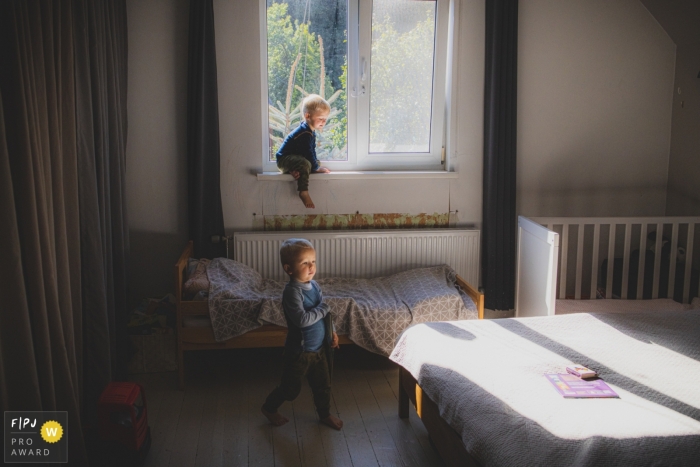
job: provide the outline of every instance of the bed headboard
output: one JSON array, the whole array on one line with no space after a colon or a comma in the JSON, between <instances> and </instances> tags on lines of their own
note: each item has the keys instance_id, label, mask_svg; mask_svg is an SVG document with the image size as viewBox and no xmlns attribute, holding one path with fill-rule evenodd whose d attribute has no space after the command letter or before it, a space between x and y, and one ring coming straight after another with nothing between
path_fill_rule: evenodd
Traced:
<instances>
[{"instance_id":1,"label":"bed headboard","mask_svg":"<svg viewBox=\"0 0 700 467\"><path fill-rule=\"evenodd\" d=\"M595 298L600 288L606 298L638 299L665 296L687 303L697 294L700 287L700 217L586 217L580 218L556 217L539 217L527 219L532 224L543 226L560 237L557 266L558 275L555 287L557 298ZM520 241L519 246L520 256L531 254L530 245ZM518 276L518 280L526 280L523 275L530 266L524 265Z\"/></svg>"},{"instance_id":2,"label":"bed headboard","mask_svg":"<svg viewBox=\"0 0 700 467\"><path fill-rule=\"evenodd\" d=\"M279 260L279 249L281 242L288 238L299 237L309 239L317 250L318 278L331 277L359 277L368 278L386 275L410 268L448 264L467 282L476 286L479 279L480 231L467 229L428 229L392 230L316 231L254 232L239 232L234 234L234 259L255 268L263 277L285 281L286 277Z\"/></svg>"}]
</instances>

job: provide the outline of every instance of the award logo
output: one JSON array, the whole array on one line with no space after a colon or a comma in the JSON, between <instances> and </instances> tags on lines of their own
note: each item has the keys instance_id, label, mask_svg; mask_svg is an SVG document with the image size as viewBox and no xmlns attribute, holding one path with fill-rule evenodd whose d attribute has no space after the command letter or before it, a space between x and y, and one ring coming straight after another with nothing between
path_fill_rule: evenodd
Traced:
<instances>
[{"instance_id":1,"label":"award logo","mask_svg":"<svg viewBox=\"0 0 700 467\"><path fill-rule=\"evenodd\" d=\"M67 463L67 439L68 419L67 412L63 411L6 411L4 418L4 462L8 464L13 463Z\"/></svg>"}]
</instances>

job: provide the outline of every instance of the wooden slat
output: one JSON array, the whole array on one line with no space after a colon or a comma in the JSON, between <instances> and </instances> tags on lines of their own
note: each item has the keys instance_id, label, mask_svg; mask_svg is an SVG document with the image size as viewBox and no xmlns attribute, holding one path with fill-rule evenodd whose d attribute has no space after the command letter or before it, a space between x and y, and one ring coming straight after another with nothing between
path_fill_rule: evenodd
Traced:
<instances>
[{"instance_id":1,"label":"wooden slat","mask_svg":"<svg viewBox=\"0 0 700 467\"><path fill-rule=\"evenodd\" d=\"M591 279L591 287L590 298L594 300L597 296L597 288L599 260L600 232L600 224L594 224L593 250L592 254Z\"/></svg>"},{"instance_id":2,"label":"wooden slat","mask_svg":"<svg viewBox=\"0 0 700 467\"><path fill-rule=\"evenodd\" d=\"M348 380L346 369L342 367L334 368L334 372L332 388L334 398L339 414L339 418L344 421L343 430L353 465L357 466L361 465L374 466L378 466L379 464L373 450L370 435L365 428L360 412Z\"/></svg>"},{"instance_id":3,"label":"wooden slat","mask_svg":"<svg viewBox=\"0 0 700 467\"><path fill-rule=\"evenodd\" d=\"M404 464L408 466L434 465L435 456L427 457L409 423L396 416L396 408L395 410L396 399L391 389L380 368L371 368L365 367L362 371L369 384L378 406Z\"/></svg>"},{"instance_id":4,"label":"wooden slat","mask_svg":"<svg viewBox=\"0 0 700 467\"><path fill-rule=\"evenodd\" d=\"M575 292L575 299L579 300L581 299L582 277L583 258L584 244L584 238L585 224L578 224L577 250L576 267Z\"/></svg>"},{"instance_id":5,"label":"wooden slat","mask_svg":"<svg viewBox=\"0 0 700 467\"><path fill-rule=\"evenodd\" d=\"M182 288L184 283L183 276L185 270L189 259L193 253L193 242L189 241L185 247L174 267L175 292L176 304L176 325L177 347L178 373L178 378L180 390L184 388L184 365L182 335L180 331L183 321L182 305L183 293Z\"/></svg>"},{"instance_id":6,"label":"wooden slat","mask_svg":"<svg viewBox=\"0 0 700 467\"><path fill-rule=\"evenodd\" d=\"M608 253L607 273L606 288L606 294L605 298L612 299L613 277L613 273L615 249L616 225L615 223L611 223L609 232Z\"/></svg>"},{"instance_id":7,"label":"wooden slat","mask_svg":"<svg viewBox=\"0 0 700 467\"><path fill-rule=\"evenodd\" d=\"M476 304L479 316L479 319L483 319L484 313L484 294L480 292L474 287L465 281L461 276L457 275L456 280L457 283L474 302Z\"/></svg>"},{"instance_id":8,"label":"wooden slat","mask_svg":"<svg viewBox=\"0 0 700 467\"><path fill-rule=\"evenodd\" d=\"M184 395L181 413L178 421L169 464L168 467L190 467L194 465L197 455L199 436L202 418L202 407L204 399L204 389L201 383L193 385Z\"/></svg>"},{"instance_id":9,"label":"wooden slat","mask_svg":"<svg viewBox=\"0 0 700 467\"><path fill-rule=\"evenodd\" d=\"M627 223L625 226L624 249L623 252L623 264L622 277L621 298L623 299L627 299L628 292L629 272L630 254L631 236L632 224Z\"/></svg>"},{"instance_id":10,"label":"wooden slat","mask_svg":"<svg viewBox=\"0 0 700 467\"><path fill-rule=\"evenodd\" d=\"M684 280L683 299L683 303L690 303L690 290L693 256L693 250L695 230L695 223L690 222L688 226L686 249L686 256Z\"/></svg>"},{"instance_id":11,"label":"wooden slat","mask_svg":"<svg viewBox=\"0 0 700 467\"><path fill-rule=\"evenodd\" d=\"M184 300L179 303L182 319L186 316L209 316L209 310L207 301L184 301Z\"/></svg>"},{"instance_id":12,"label":"wooden slat","mask_svg":"<svg viewBox=\"0 0 700 467\"><path fill-rule=\"evenodd\" d=\"M198 442L198 446L195 467L223 467L223 433L225 410L224 412L225 399L231 396L228 392L224 390L226 386L219 378L223 379L224 371L217 372L217 381L211 384L205 384L204 387L202 409L202 419Z\"/></svg>"},{"instance_id":13,"label":"wooden slat","mask_svg":"<svg viewBox=\"0 0 700 467\"><path fill-rule=\"evenodd\" d=\"M249 377L245 362L240 362L231 371L230 378L225 381L225 388L230 395L226 400L224 404L223 449L223 466L247 466L249 450L248 423L249 412L248 411ZM266 394L257 395L264 398Z\"/></svg>"},{"instance_id":14,"label":"wooden slat","mask_svg":"<svg viewBox=\"0 0 700 467\"><path fill-rule=\"evenodd\" d=\"M248 361L249 367L247 371L248 396L247 400L248 422L248 466L267 467L274 465L274 452L270 447L273 443L273 431L275 427L264 418L260 410L267 394L278 384L281 372L276 364L271 372L270 366L262 365L257 361ZM285 404L282 409L286 410L289 406Z\"/></svg>"},{"instance_id":15,"label":"wooden slat","mask_svg":"<svg viewBox=\"0 0 700 467\"><path fill-rule=\"evenodd\" d=\"M561 261L560 280L559 299L566 299L567 283L568 249L569 224L564 224L561 239Z\"/></svg>"},{"instance_id":16,"label":"wooden slat","mask_svg":"<svg viewBox=\"0 0 700 467\"><path fill-rule=\"evenodd\" d=\"M396 446L378 406L367 381L357 369L349 367L345 375L347 379L345 384L349 385L352 391L366 431L371 435L370 440L376 459L380 465L402 465L403 463Z\"/></svg>"},{"instance_id":17,"label":"wooden slat","mask_svg":"<svg viewBox=\"0 0 700 467\"><path fill-rule=\"evenodd\" d=\"M678 239L679 227L678 223L673 223L672 228L671 249L669 267L669 272L667 290L667 298L674 298L675 285L676 267L677 257Z\"/></svg>"},{"instance_id":18,"label":"wooden slat","mask_svg":"<svg viewBox=\"0 0 700 467\"><path fill-rule=\"evenodd\" d=\"M644 282L646 262L646 256L648 229L648 224L644 223L641 226L640 236L639 261L638 273L637 282L637 299L642 299L643 297Z\"/></svg>"},{"instance_id":19,"label":"wooden slat","mask_svg":"<svg viewBox=\"0 0 700 467\"><path fill-rule=\"evenodd\" d=\"M657 300L659 293L659 281L660 273L661 257L662 249L663 227L664 224L658 222L656 232L656 237L654 261L654 270L653 283L652 298Z\"/></svg>"}]
</instances>

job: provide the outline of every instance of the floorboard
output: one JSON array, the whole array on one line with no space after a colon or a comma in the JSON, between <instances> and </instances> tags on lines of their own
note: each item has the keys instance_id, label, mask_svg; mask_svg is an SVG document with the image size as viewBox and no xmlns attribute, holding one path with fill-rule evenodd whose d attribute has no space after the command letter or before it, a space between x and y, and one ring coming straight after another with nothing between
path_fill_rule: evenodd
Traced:
<instances>
[{"instance_id":1,"label":"floorboard","mask_svg":"<svg viewBox=\"0 0 700 467\"><path fill-rule=\"evenodd\" d=\"M398 418L398 369L389 360L353 346L344 346L336 355L332 387L331 412L344 421L343 430L336 431L319 423L308 382L304 382L300 396L294 401L283 404L279 411L291 421L282 427L272 427L260 412L265 397L278 383L281 375L282 349L250 349L191 352L186 355L186 386L183 392L177 388L177 373L135 374L130 379L143 385L148 404L148 414L153 444L142 466L193 467L268 466L302 467L437 466L444 465L432 447L422 422L412 410L408 420Z\"/></svg>"}]
</instances>

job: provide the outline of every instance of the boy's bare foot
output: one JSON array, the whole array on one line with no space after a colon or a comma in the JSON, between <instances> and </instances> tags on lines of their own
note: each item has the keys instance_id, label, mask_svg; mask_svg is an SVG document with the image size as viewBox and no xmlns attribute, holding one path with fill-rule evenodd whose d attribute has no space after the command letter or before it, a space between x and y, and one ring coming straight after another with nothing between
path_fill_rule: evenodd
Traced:
<instances>
[{"instance_id":1,"label":"boy's bare foot","mask_svg":"<svg viewBox=\"0 0 700 467\"><path fill-rule=\"evenodd\" d=\"M326 167L321 167L314 173L329 173L332 171Z\"/></svg>"},{"instance_id":2,"label":"boy's bare foot","mask_svg":"<svg viewBox=\"0 0 700 467\"><path fill-rule=\"evenodd\" d=\"M310 196L308 191L299 191L299 196L302 201L307 208L315 208L315 206Z\"/></svg>"},{"instance_id":3,"label":"boy's bare foot","mask_svg":"<svg viewBox=\"0 0 700 467\"><path fill-rule=\"evenodd\" d=\"M275 426L281 426L290 421L278 412L273 413L269 412L262 407L261 410L262 414Z\"/></svg>"},{"instance_id":4,"label":"boy's bare foot","mask_svg":"<svg viewBox=\"0 0 700 467\"><path fill-rule=\"evenodd\" d=\"M341 430L343 423L340 419L332 415L329 415L329 416L325 418L320 420L320 422L336 430Z\"/></svg>"}]
</instances>

